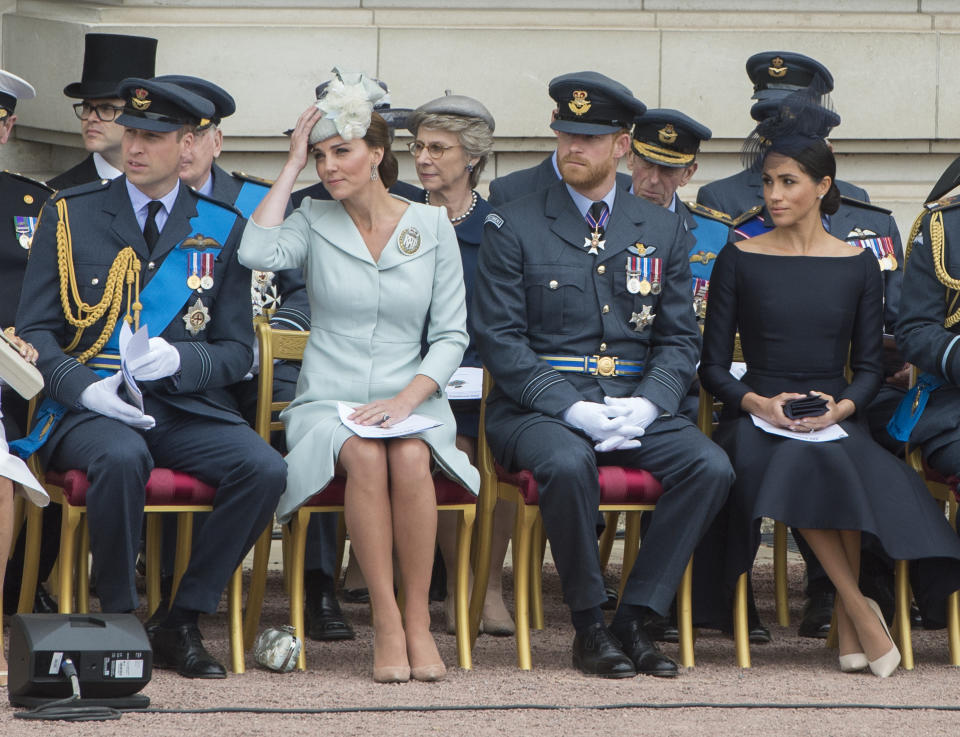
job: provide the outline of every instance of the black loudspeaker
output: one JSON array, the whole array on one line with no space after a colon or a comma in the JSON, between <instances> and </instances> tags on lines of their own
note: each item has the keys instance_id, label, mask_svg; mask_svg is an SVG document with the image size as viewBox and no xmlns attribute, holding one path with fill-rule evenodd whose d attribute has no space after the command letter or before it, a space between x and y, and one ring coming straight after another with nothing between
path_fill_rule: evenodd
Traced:
<instances>
[{"instance_id":1,"label":"black loudspeaker","mask_svg":"<svg viewBox=\"0 0 960 737\"><path fill-rule=\"evenodd\" d=\"M142 624L133 614L27 614L13 616L9 623L9 669L8 684L10 703L17 705L27 704L38 699L68 698L73 692L70 680L59 671L63 660L70 657L78 674L82 700L127 697L140 691L150 681L152 669L152 650Z\"/></svg>"}]
</instances>

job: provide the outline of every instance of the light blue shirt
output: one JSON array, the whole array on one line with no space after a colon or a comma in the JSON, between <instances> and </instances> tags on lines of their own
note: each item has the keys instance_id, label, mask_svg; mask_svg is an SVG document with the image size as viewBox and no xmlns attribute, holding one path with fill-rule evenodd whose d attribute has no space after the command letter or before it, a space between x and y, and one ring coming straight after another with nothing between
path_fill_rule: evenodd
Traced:
<instances>
[{"instance_id":1,"label":"light blue shirt","mask_svg":"<svg viewBox=\"0 0 960 737\"><path fill-rule=\"evenodd\" d=\"M585 219L588 212L594 201L581 194L568 184L565 183L566 188L573 200L582 217ZM615 181L613 188L601 199L607 204L610 214L612 212L617 186Z\"/></svg>"},{"instance_id":2,"label":"light blue shirt","mask_svg":"<svg viewBox=\"0 0 960 737\"><path fill-rule=\"evenodd\" d=\"M143 230L148 213L148 205L153 199L142 192L128 180L125 180L127 191L141 231ZM159 232L162 232L176 201L180 185L179 178L173 188L166 194L159 198L163 205L156 215L155 221Z\"/></svg>"},{"instance_id":3,"label":"light blue shirt","mask_svg":"<svg viewBox=\"0 0 960 737\"><path fill-rule=\"evenodd\" d=\"M214 183L213 179L214 179L212 168L206 180L206 181L200 188L195 190L196 191L201 194L210 197L212 197Z\"/></svg>"}]
</instances>

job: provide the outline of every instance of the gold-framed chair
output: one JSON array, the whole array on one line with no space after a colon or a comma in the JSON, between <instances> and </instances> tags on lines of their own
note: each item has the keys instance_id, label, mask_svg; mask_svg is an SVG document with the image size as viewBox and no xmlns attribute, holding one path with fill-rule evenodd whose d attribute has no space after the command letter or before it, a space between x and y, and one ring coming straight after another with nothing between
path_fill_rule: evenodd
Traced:
<instances>
[{"instance_id":1,"label":"gold-framed chair","mask_svg":"<svg viewBox=\"0 0 960 737\"><path fill-rule=\"evenodd\" d=\"M458 664L463 669L472 669L471 641L468 625L469 597L469 575L471 540L476 511L476 497L456 483L439 474L434 479L437 496L437 511L457 511L457 577L455 593L456 608ZM290 622L301 641L305 643L304 608L304 560L308 520L312 513L343 512L345 488L344 480L337 477L322 491L299 508L289 522L289 539L286 545L290 609ZM271 432L284 430L282 423L273 419L274 414L283 409L288 403L273 400L273 360L301 360L309 338L309 332L274 329L265 320L255 324L259 353L259 395L257 411L256 430L268 443ZM271 531L269 526L255 545L254 564L248 596L244 625L245 645L252 646L262 609ZM305 647L301 647L297 663L298 670L306 669Z\"/></svg>"},{"instance_id":2,"label":"gold-framed chair","mask_svg":"<svg viewBox=\"0 0 960 737\"><path fill-rule=\"evenodd\" d=\"M477 458L481 477L481 492L478 501L479 520L475 576L470 608L470 632L473 639L477 637L491 563L490 558L493 530L493 515L497 500L501 498L515 503L516 512L512 542L514 582L517 665L522 670L531 670L530 628L543 628L543 621L540 579L543 547L537 484L529 471L507 472L495 463L485 434L486 398L493 385L491 376L484 371ZM627 516L623 566L619 590L620 595L639 552L641 514L653 511L662 492L659 482L645 470L603 466L598 469L601 489L600 512L607 514L624 512ZM687 566L677 593L681 665L694 667L692 616L692 559Z\"/></svg>"}]
</instances>

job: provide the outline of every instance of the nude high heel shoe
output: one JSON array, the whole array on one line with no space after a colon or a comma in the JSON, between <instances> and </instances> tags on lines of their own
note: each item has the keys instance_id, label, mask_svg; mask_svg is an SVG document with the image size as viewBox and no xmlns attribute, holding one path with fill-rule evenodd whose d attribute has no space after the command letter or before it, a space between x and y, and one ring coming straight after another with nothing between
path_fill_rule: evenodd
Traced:
<instances>
[{"instance_id":1,"label":"nude high heel shoe","mask_svg":"<svg viewBox=\"0 0 960 737\"><path fill-rule=\"evenodd\" d=\"M839 656L839 665L841 672L848 673L858 672L864 670L870 665L866 655L861 652Z\"/></svg>"},{"instance_id":2,"label":"nude high heel shoe","mask_svg":"<svg viewBox=\"0 0 960 737\"><path fill-rule=\"evenodd\" d=\"M892 645L891 649L875 660L867 662L872 673L877 676L883 678L887 677L894 673L898 666L901 660L901 655L890 633L884 618L882 612L876 602L870 598L866 598L867 604L879 619L884 630Z\"/></svg>"}]
</instances>

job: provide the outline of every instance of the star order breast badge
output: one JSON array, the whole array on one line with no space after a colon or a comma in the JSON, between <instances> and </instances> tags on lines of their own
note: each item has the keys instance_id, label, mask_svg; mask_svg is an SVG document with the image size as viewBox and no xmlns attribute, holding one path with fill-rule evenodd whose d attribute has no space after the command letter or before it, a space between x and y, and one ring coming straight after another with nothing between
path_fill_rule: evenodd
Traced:
<instances>
[{"instance_id":1,"label":"star order breast badge","mask_svg":"<svg viewBox=\"0 0 960 737\"><path fill-rule=\"evenodd\" d=\"M185 324L186 329L194 336L198 335L207 326L210 321L210 314L208 309L198 296L196 301L182 318Z\"/></svg>"},{"instance_id":2,"label":"star order breast badge","mask_svg":"<svg viewBox=\"0 0 960 737\"><path fill-rule=\"evenodd\" d=\"M649 305L644 305L640 313L633 312L629 321L634 327L634 332L640 332L648 328L653 322L656 314L652 312L652 307Z\"/></svg>"}]
</instances>

